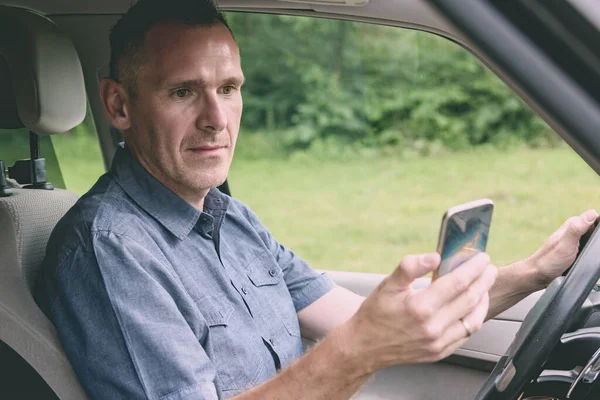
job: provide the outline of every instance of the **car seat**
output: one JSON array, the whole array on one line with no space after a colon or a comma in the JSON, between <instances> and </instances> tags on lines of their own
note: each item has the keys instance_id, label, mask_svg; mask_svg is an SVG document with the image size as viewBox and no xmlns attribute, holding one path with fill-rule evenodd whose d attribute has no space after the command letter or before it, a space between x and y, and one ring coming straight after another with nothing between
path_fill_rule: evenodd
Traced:
<instances>
[{"instance_id":1,"label":"car seat","mask_svg":"<svg viewBox=\"0 0 600 400\"><path fill-rule=\"evenodd\" d=\"M48 186L27 189L20 185L2 191L5 196L0 198L0 375L5 379L0 385L0 398L34 398L87 399L62 347L55 328L35 303L32 294L33 285L44 254L49 235L57 222L76 201L78 196L68 191L59 189L47 190ZM0 129L27 128L32 136L66 132L83 121L86 110L86 96L82 70L78 55L70 39L60 31L55 24L41 14L21 8L0 5Z\"/></svg>"}]
</instances>

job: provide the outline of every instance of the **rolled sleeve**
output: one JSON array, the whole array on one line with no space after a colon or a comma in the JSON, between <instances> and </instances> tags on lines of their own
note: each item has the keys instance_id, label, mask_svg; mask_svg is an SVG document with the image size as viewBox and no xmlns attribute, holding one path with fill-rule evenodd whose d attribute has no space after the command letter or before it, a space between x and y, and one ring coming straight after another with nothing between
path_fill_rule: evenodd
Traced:
<instances>
[{"instance_id":1,"label":"rolled sleeve","mask_svg":"<svg viewBox=\"0 0 600 400\"><path fill-rule=\"evenodd\" d=\"M301 310L315 301L330 290L333 286L332 281L326 276L312 269L301 257L297 256L294 252L282 245L276 243L274 238L272 238L276 245L275 257L283 271L285 281L297 311Z\"/></svg>"},{"instance_id":2,"label":"rolled sleeve","mask_svg":"<svg viewBox=\"0 0 600 400\"><path fill-rule=\"evenodd\" d=\"M61 265L55 281L57 296L50 311L69 357L84 387L93 399L187 399L214 400L218 398L215 383L216 370L197 338L201 332L202 324L190 325L183 314L194 312L193 307L186 305L187 294L167 266L145 246L128 237L107 232L92 234L92 246L86 250L81 248L73 252ZM193 321L202 321L199 316Z\"/></svg>"},{"instance_id":3,"label":"rolled sleeve","mask_svg":"<svg viewBox=\"0 0 600 400\"><path fill-rule=\"evenodd\" d=\"M326 273L323 273L313 279L301 289L298 290L292 293L292 299L297 313L311 304L330 291L335 285Z\"/></svg>"}]
</instances>

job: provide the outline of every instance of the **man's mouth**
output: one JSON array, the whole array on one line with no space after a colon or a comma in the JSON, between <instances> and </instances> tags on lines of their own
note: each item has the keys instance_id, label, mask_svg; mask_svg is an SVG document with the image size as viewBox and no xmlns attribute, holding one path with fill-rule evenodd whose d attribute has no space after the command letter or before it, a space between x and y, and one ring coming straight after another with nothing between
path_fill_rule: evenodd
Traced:
<instances>
[{"instance_id":1,"label":"man's mouth","mask_svg":"<svg viewBox=\"0 0 600 400\"><path fill-rule=\"evenodd\" d=\"M189 150L195 154L208 155L215 155L222 151L223 150L225 150L227 146L219 145L201 145L203 146L198 146L192 147L187 150Z\"/></svg>"}]
</instances>

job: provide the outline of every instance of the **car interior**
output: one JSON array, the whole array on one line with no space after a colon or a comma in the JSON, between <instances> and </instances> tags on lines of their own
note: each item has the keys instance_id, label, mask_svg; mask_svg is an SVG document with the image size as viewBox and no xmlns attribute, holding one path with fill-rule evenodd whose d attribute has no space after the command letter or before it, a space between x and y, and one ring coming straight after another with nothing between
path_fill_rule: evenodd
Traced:
<instances>
[{"instance_id":1,"label":"car interior","mask_svg":"<svg viewBox=\"0 0 600 400\"><path fill-rule=\"evenodd\" d=\"M57 178L46 172L44 147L38 146L51 134L69 131L84 121L88 104L96 129L104 167L109 166L121 134L107 124L98 95L98 81L107 74L109 54L108 31L131 3L123 0L0 0L0 129L24 128L18 134L29 134L29 153L17 157L31 160L15 166L0 164L1 169L9 168L8 181L0 174L0 396L7 399L86 399L87 395L79 383L52 324L36 305L31 293L36 274L44 255L46 243L55 224L79 197L71 191L52 187ZM592 235L584 252L569 275L557 281L544 292L535 293L490 321L452 356L438 363L391 367L377 373L355 399L477 399L563 398L570 389L572 398L589 398L600 391L593 385L600 372L600 333L596 302L600 302L596 292L600 269L595 260L600 259L600 236ZM467 49L492 71L574 146L579 142L567 138L569 131L550 118L547 108L486 49L484 42L474 41L468 28L455 12L453 24L439 13L450 9L438 8L424 0L341 0L337 1L263 0L220 0L218 5L226 11L288 15L340 19L413 29L439 35ZM369 295L386 274L328 270L329 276L338 284L362 295ZM583 157L593 164L596 159L583 145L578 145ZM420 278L416 287L427 287L430 278ZM527 395L519 398L527 386ZM235 197L235 185L230 186Z\"/></svg>"}]
</instances>

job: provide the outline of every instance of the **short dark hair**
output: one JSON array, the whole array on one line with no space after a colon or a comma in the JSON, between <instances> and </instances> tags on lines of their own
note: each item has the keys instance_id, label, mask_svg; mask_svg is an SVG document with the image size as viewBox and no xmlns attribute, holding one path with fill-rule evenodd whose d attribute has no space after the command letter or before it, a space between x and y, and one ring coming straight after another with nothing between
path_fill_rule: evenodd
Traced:
<instances>
[{"instance_id":1,"label":"short dark hair","mask_svg":"<svg viewBox=\"0 0 600 400\"><path fill-rule=\"evenodd\" d=\"M113 27L110 34L111 57L109 67L109 77L114 80L125 85L131 95L135 97L135 87L139 68L144 64L144 43L146 34L156 25L163 23L174 23L195 26L213 26L221 23L231 32L228 22L213 0L140 0L131 7Z\"/></svg>"}]
</instances>

